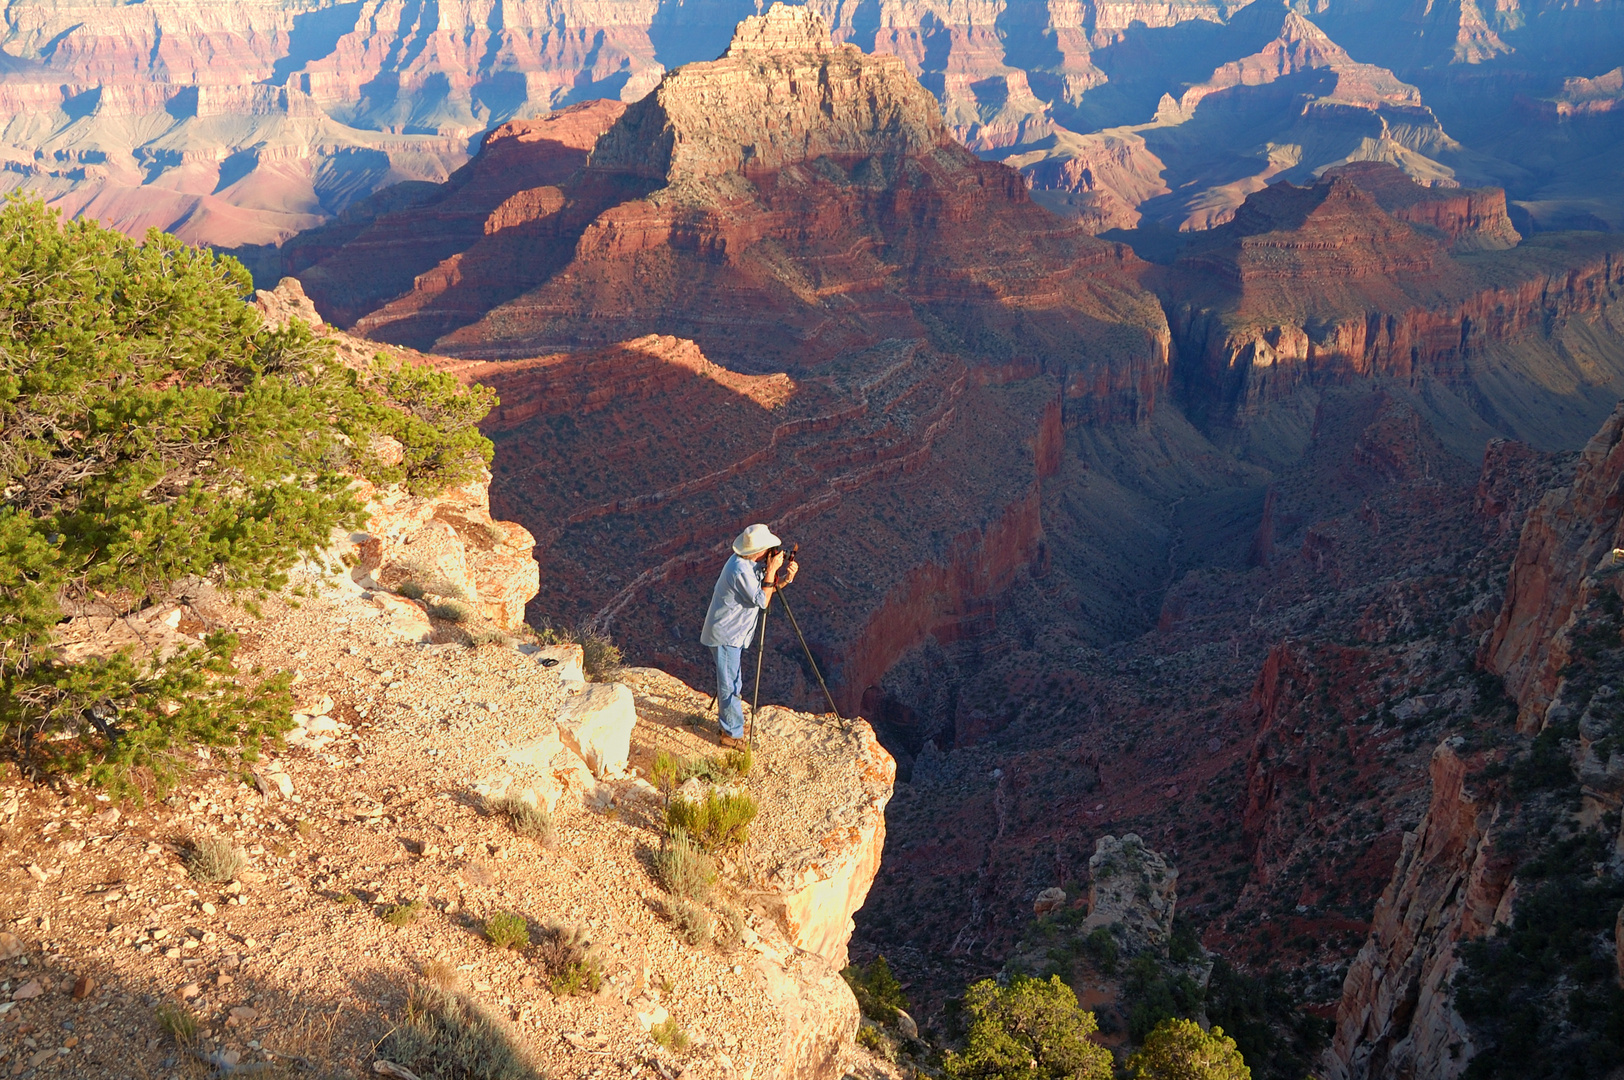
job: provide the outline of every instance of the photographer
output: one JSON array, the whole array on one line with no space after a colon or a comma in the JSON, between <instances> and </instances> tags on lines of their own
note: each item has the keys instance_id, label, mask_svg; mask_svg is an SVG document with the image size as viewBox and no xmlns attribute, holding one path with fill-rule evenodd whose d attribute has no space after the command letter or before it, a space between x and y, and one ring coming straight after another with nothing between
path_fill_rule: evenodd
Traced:
<instances>
[{"instance_id":1,"label":"photographer","mask_svg":"<svg viewBox=\"0 0 1624 1080\"><path fill-rule=\"evenodd\" d=\"M734 554L728 559L715 586L699 640L713 651L718 677L717 701L722 746L739 750L745 747L742 701L742 650L754 636L759 618L778 589L794 580L798 567L792 559L781 581L778 575L786 560L779 541L764 524L750 525L733 543ZM765 572L759 580L755 564L765 559Z\"/></svg>"}]
</instances>

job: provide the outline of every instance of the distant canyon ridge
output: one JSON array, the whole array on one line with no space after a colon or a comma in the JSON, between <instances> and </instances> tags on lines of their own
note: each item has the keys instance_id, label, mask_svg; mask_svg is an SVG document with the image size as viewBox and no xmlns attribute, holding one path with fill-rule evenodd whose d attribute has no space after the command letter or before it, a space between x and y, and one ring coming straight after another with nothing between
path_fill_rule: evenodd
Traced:
<instances>
[{"instance_id":1,"label":"distant canyon ridge","mask_svg":"<svg viewBox=\"0 0 1624 1080\"><path fill-rule=\"evenodd\" d=\"M1404 0L1110 2L949 4L944 0L816 0L836 39L898 58L937 99L948 132L977 153L1016 166L1040 203L1098 232L1121 228L1206 229L1229 220L1248 195L1281 178L1301 184L1348 161L1388 161L1427 185L1505 188L1518 230L1624 229L1624 3L1509 0L1490 6L1462 0L1418 8ZM404 205L463 165L499 125L594 99L639 101L675 66L721 55L738 20L757 11L752 0L438 3L433 0L150 0L134 3L9 0L0 50L0 188L38 191L69 214L86 214L134 234L155 226L215 246L278 243L371 198Z\"/></svg>"}]
</instances>

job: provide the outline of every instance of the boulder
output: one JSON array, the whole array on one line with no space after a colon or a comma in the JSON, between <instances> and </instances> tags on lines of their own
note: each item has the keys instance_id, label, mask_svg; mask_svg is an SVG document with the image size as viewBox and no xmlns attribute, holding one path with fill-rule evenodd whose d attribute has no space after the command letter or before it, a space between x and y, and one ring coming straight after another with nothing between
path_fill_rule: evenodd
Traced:
<instances>
[{"instance_id":1,"label":"boulder","mask_svg":"<svg viewBox=\"0 0 1624 1080\"><path fill-rule=\"evenodd\" d=\"M367 501L367 532L354 535L355 580L368 588L394 590L410 585L431 594L463 600L473 605L482 618L505 630L522 626L525 603L539 591L539 568L533 557L534 537L516 523L492 520L489 510L489 474L445 491L432 499L413 496L398 487L379 490L363 484L357 490Z\"/></svg>"},{"instance_id":2,"label":"boulder","mask_svg":"<svg viewBox=\"0 0 1624 1080\"><path fill-rule=\"evenodd\" d=\"M1145 847L1138 834L1129 833L1120 838L1108 835L1097 840L1095 853L1090 859L1089 914L1082 927L1085 934L1097 927L1120 927L1128 944L1135 949L1146 946L1165 947L1171 936L1176 894L1177 871L1168 865L1161 855Z\"/></svg>"},{"instance_id":3,"label":"boulder","mask_svg":"<svg viewBox=\"0 0 1624 1080\"><path fill-rule=\"evenodd\" d=\"M566 700L557 717L558 732L563 744L576 753L597 778L625 771L630 749L630 736L637 719L632 691L624 684L593 684Z\"/></svg>"},{"instance_id":4,"label":"boulder","mask_svg":"<svg viewBox=\"0 0 1624 1080\"><path fill-rule=\"evenodd\" d=\"M1063 908L1067 900L1067 895L1063 889L1056 887L1052 887L1043 890L1035 897L1033 908L1035 915L1039 917L1050 914Z\"/></svg>"},{"instance_id":5,"label":"boulder","mask_svg":"<svg viewBox=\"0 0 1624 1080\"><path fill-rule=\"evenodd\" d=\"M380 616L387 632L402 642L428 642L432 640L432 626L424 609L419 605L408 600L385 593L373 593L369 602L380 611Z\"/></svg>"}]
</instances>

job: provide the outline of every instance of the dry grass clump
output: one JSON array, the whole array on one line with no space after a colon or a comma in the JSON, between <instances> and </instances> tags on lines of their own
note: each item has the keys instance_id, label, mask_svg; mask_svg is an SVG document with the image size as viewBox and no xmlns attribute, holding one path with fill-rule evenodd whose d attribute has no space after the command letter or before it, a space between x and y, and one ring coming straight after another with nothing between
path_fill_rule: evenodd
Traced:
<instances>
[{"instance_id":1,"label":"dry grass clump","mask_svg":"<svg viewBox=\"0 0 1624 1080\"><path fill-rule=\"evenodd\" d=\"M554 995L564 997L596 992L601 987L603 972L601 960L585 929L577 925L550 920L544 928L536 950L537 961L548 977Z\"/></svg>"},{"instance_id":2,"label":"dry grass clump","mask_svg":"<svg viewBox=\"0 0 1624 1080\"><path fill-rule=\"evenodd\" d=\"M619 673L623 659L622 652L608 637L595 632L588 632L580 635L580 641L583 651L583 670L587 679L594 681L611 681Z\"/></svg>"},{"instance_id":3,"label":"dry grass clump","mask_svg":"<svg viewBox=\"0 0 1624 1080\"><path fill-rule=\"evenodd\" d=\"M678 936L692 946L699 947L710 944L713 938L713 920L708 910L702 906L681 898L673 898L665 902L665 912Z\"/></svg>"},{"instance_id":4,"label":"dry grass clump","mask_svg":"<svg viewBox=\"0 0 1624 1080\"><path fill-rule=\"evenodd\" d=\"M713 861L692 839L684 828L676 827L663 840L653 859L655 876L661 887L674 896L699 901L707 900L718 876Z\"/></svg>"},{"instance_id":5,"label":"dry grass clump","mask_svg":"<svg viewBox=\"0 0 1624 1080\"><path fill-rule=\"evenodd\" d=\"M516 796L508 796L491 804L491 811L507 818L516 834L536 841L544 846L550 846L556 836L552 815L544 809Z\"/></svg>"},{"instance_id":6,"label":"dry grass clump","mask_svg":"<svg viewBox=\"0 0 1624 1080\"><path fill-rule=\"evenodd\" d=\"M724 952L732 952L743 946L743 932L745 928L745 916L743 911L733 905L724 903L718 908L714 934L715 944Z\"/></svg>"},{"instance_id":7,"label":"dry grass clump","mask_svg":"<svg viewBox=\"0 0 1624 1080\"><path fill-rule=\"evenodd\" d=\"M197 1042L199 1026L197 1018L193 1012L184 1005L173 1001L164 1001L156 1008L156 1019L160 1028L178 1047L189 1047Z\"/></svg>"},{"instance_id":8,"label":"dry grass clump","mask_svg":"<svg viewBox=\"0 0 1624 1080\"><path fill-rule=\"evenodd\" d=\"M434 987L420 985L409 995L405 1020L391 1032L378 1049L381 1056L409 1070L423 1080L540 1080L541 1074L527 1062L519 1050L508 1040L500 1025L474 1003L463 997Z\"/></svg>"},{"instance_id":9,"label":"dry grass clump","mask_svg":"<svg viewBox=\"0 0 1624 1080\"><path fill-rule=\"evenodd\" d=\"M461 624L471 619L474 613L472 606L459 600L449 599L444 599L428 605L427 613L431 618L443 620L456 624Z\"/></svg>"},{"instance_id":10,"label":"dry grass clump","mask_svg":"<svg viewBox=\"0 0 1624 1080\"><path fill-rule=\"evenodd\" d=\"M387 906L380 913L380 917L392 926L403 927L413 924L420 918L425 909L424 901L415 899L404 903Z\"/></svg>"},{"instance_id":11,"label":"dry grass clump","mask_svg":"<svg viewBox=\"0 0 1624 1080\"><path fill-rule=\"evenodd\" d=\"M184 857L184 867L194 880L207 883L222 883L232 880L246 866L246 856L227 838L218 835L191 841Z\"/></svg>"},{"instance_id":12,"label":"dry grass clump","mask_svg":"<svg viewBox=\"0 0 1624 1080\"><path fill-rule=\"evenodd\" d=\"M698 800L674 799L668 804L666 816L668 829L683 828L705 851L715 851L733 844L743 844L748 838L748 827L757 815L758 807L755 799L746 792L709 790Z\"/></svg>"},{"instance_id":13,"label":"dry grass clump","mask_svg":"<svg viewBox=\"0 0 1624 1080\"><path fill-rule=\"evenodd\" d=\"M423 980L428 986L447 992L456 990L461 985L461 976L456 967L449 962L441 959L432 959L425 962L420 969Z\"/></svg>"}]
</instances>

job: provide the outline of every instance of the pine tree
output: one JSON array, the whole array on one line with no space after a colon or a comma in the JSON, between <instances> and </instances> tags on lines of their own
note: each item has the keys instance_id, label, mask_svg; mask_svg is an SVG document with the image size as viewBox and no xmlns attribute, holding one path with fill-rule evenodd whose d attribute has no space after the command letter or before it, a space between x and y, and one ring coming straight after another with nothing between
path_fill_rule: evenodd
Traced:
<instances>
[{"instance_id":1,"label":"pine tree","mask_svg":"<svg viewBox=\"0 0 1624 1080\"><path fill-rule=\"evenodd\" d=\"M1134 1080L1251 1080L1251 1073L1232 1039L1226 1036L1220 1026L1204 1032L1193 1020L1173 1018L1163 1021L1149 1033L1140 1049L1128 1059Z\"/></svg>"},{"instance_id":2,"label":"pine tree","mask_svg":"<svg viewBox=\"0 0 1624 1080\"><path fill-rule=\"evenodd\" d=\"M465 391L445 374L381 361L364 373L345 368L309 326L268 327L249 303L250 278L241 265L152 230L140 244L90 221L63 223L40 200L12 196L0 208L0 726L12 753L32 769L62 769L120 788L143 768L161 783L177 763L174 747L202 743L249 756L286 722L286 686L272 678L248 692L228 680L234 638L220 634L168 661L134 654L74 665L59 662L49 642L59 620L75 613L127 614L168 596L185 580L204 577L232 589L277 589L295 560L324 548L334 527L359 525L359 504L349 490L355 473L424 493L477 476L492 451L475 426L494 400L488 391ZM389 466L367 450L382 433L404 444L404 461Z\"/></svg>"},{"instance_id":3,"label":"pine tree","mask_svg":"<svg viewBox=\"0 0 1624 1080\"><path fill-rule=\"evenodd\" d=\"M1089 1038L1098 1029L1094 1013L1080 1009L1075 993L1056 975L1047 981L1017 976L1006 988L986 979L969 987L963 1004L972 1019L963 1053L949 1052L944 1061L944 1075L960 1080L1111 1080L1113 1059L1110 1051Z\"/></svg>"}]
</instances>

